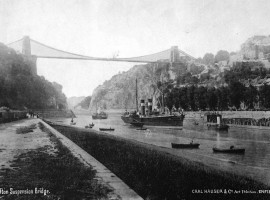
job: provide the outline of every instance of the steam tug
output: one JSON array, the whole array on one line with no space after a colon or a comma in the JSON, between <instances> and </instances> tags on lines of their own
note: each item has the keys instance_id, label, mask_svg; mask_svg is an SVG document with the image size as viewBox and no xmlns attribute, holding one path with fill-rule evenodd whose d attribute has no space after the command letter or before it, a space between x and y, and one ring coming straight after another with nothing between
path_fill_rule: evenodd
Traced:
<instances>
[{"instance_id":1,"label":"steam tug","mask_svg":"<svg viewBox=\"0 0 270 200\"><path fill-rule=\"evenodd\" d=\"M141 100L140 104L141 110L140 114L136 111L130 113L126 111L121 117L122 120L126 123L132 124L134 125L138 124L141 126L149 126L166 128L181 129L182 129L183 126L184 114L175 115L171 115L161 114L159 112L155 111L153 113L152 106L152 99L148 99L148 102L145 103L145 100Z\"/></svg>"}]
</instances>

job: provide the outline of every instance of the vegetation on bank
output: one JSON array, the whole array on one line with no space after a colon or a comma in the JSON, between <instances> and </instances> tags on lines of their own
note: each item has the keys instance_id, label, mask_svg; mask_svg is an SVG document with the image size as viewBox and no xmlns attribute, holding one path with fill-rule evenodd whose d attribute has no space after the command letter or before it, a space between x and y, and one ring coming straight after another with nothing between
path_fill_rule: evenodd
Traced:
<instances>
[{"instance_id":1,"label":"vegetation on bank","mask_svg":"<svg viewBox=\"0 0 270 200\"><path fill-rule=\"evenodd\" d=\"M232 67L230 71L225 71L223 75L226 85L227 86L215 87L207 87L200 84L193 84L188 86L180 87L175 86L173 83L166 83L162 84L167 86L163 88L165 106L166 105L171 110L174 106L176 109L181 108L185 110L190 110L194 111L201 110L229 110L233 109L252 110L270 110L270 85L264 84L259 85L259 80L269 78L270 76L270 69L264 68L260 65L254 68L254 64L246 62L247 63L237 63ZM255 78L257 81L253 82Z\"/></svg>"},{"instance_id":2,"label":"vegetation on bank","mask_svg":"<svg viewBox=\"0 0 270 200\"><path fill-rule=\"evenodd\" d=\"M233 199L268 199L268 195L246 194L224 194L225 189L242 190L250 190L255 191L268 188L264 185L250 179L220 171L215 170L202 164L189 161L186 159L167 154L166 152L156 150L149 145L148 147L142 144L100 133L99 134L92 132L80 130L75 128L53 125L53 127L69 138L86 151L93 156L119 177L141 196L145 199ZM195 189L203 191L214 189L224 191L219 194L209 193L200 194L194 192Z\"/></svg>"},{"instance_id":3,"label":"vegetation on bank","mask_svg":"<svg viewBox=\"0 0 270 200\"><path fill-rule=\"evenodd\" d=\"M19 134L25 134L31 132L33 132L34 129L36 129L36 124L32 124L28 126L23 126L16 129L16 133Z\"/></svg>"},{"instance_id":4,"label":"vegetation on bank","mask_svg":"<svg viewBox=\"0 0 270 200\"><path fill-rule=\"evenodd\" d=\"M60 108L64 108L66 104L66 98L62 91L62 86L57 83L52 83L48 81L42 76L33 75L31 72L31 65L27 58L4 45L0 43L0 107L5 106L14 109L35 109Z\"/></svg>"},{"instance_id":5,"label":"vegetation on bank","mask_svg":"<svg viewBox=\"0 0 270 200\"><path fill-rule=\"evenodd\" d=\"M19 195L9 194L0 194L0 198L11 200L17 199L24 200L32 200L49 199L53 200L64 199L74 200L81 199L103 199L107 198L107 194L112 190L99 184L95 178L95 170L84 166L77 158L76 159L66 147L62 145L60 141L41 124L39 124L40 128L48 133L50 139L55 145L55 149L50 149L53 147L44 147L29 151L18 156L11 164L12 169L4 169L0 171L1 178L0 179L0 187L4 190L10 190L11 187L14 190L35 190L35 188L42 188L49 191L46 195L34 193L35 194L23 194Z\"/></svg>"}]
</instances>

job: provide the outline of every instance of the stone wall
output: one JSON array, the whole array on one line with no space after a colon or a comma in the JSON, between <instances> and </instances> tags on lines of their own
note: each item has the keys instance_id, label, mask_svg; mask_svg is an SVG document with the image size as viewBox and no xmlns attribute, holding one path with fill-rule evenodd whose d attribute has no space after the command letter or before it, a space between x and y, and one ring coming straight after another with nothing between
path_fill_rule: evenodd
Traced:
<instances>
[{"instance_id":1,"label":"stone wall","mask_svg":"<svg viewBox=\"0 0 270 200\"><path fill-rule=\"evenodd\" d=\"M40 118L69 118L74 117L72 118L76 117L72 110L34 110L33 112L36 114L38 114Z\"/></svg>"}]
</instances>

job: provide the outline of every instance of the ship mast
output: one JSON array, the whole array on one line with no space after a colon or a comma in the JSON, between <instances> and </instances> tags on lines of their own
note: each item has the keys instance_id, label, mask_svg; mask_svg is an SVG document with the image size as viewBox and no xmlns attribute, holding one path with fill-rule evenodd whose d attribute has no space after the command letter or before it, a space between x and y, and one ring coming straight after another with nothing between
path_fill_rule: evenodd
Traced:
<instances>
[{"instance_id":1,"label":"ship mast","mask_svg":"<svg viewBox=\"0 0 270 200\"><path fill-rule=\"evenodd\" d=\"M138 98L137 85L137 77L136 79L136 112L138 112Z\"/></svg>"}]
</instances>

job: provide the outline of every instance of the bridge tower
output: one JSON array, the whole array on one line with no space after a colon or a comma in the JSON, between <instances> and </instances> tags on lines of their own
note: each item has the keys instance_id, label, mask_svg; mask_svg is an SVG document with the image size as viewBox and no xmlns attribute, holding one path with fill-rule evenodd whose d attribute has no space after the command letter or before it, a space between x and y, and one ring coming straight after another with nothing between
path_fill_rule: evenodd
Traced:
<instances>
[{"instance_id":1,"label":"bridge tower","mask_svg":"<svg viewBox=\"0 0 270 200\"><path fill-rule=\"evenodd\" d=\"M178 46L172 46L171 49L170 58L170 62L173 63L178 62L180 58L179 53Z\"/></svg>"},{"instance_id":2,"label":"bridge tower","mask_svg":"<svg viewBox=\"0 0 270 200\"><path fill-rule=\"evenodd\" d=\"M27 61L29 63L32 75L37 75L37 65L36 60L37 62L37 57L32 55L31 54L31 45L29 36L25 36L23 37L22 50L22 54L24 54Z\"/></svg>"},{"instance_id":3,"label":"bridge tower","mask_svg":"<svg viewBox=\"0 0 270 200\"><path fill-rule=\"evenodd\" d=\"M170 61L169 68L172 69L178 66L179 65L178 63L180 60L180 58L178 46L172 46L170 52ZM172 80L173 78L174 80L175 76L172 72L172 70L170 70L170 76Z\"/></svg>"},{"instance_id":4,"label":"bridge tower","mask_svg":"<svg viewBox=\"0 0 270 200\"><path fill-rule=\"evenodd\" d=\"M30 40L29 36L24 36L23 39L22 50L22 54L26 55L27 56L31 56L31 47Z\"/></svg>"}]
</instances>

